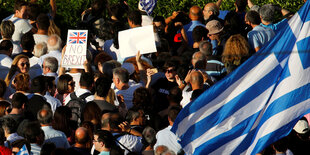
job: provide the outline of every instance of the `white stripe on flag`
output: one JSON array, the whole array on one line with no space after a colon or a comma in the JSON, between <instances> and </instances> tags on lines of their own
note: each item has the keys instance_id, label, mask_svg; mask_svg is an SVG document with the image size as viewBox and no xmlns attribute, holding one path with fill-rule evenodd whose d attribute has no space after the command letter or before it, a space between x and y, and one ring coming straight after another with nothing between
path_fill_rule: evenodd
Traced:
<instances>
[{"instance_id":1,"label":"white stripe on flag","mask_svg":"<svg viewBox=\"0 0 310 155\"><path fill-rule=\"evenodd\" d=\"M180 136L184 134L192 125L199 121L208 116L220 108L232 99L233 99L241 93L263 78L269 73L276 67L280 64L279 63L277 59L273 53L272 53L255 67L244 75L244 76L234 83L220 95L208 104L200 109L196 112L191 114L185 118L178 124L178 126L182 127L177 129L176 135ZM257 77L257 79L253 79L253 77ZM227 94L231 94L228 97ZM256 76L259 75L261 76Z\"/></svg>"},{"instance_id":2,"label":"white stripe on flag","mask_svg":"<svg viewBox=\"0 0 310 155\"><path fill-rule=\"evenodd\" d=\"M309 83L309 79L302 80L300 77L309 77L310 73L310 68L304 70L301 63L300 56L297 51L297 45L296 43L291 54L288 61L290 72L291 70L291 76L283 80L277 87L274 93L270 100L271 103L276 100L280 97L308 83ZM301 32L299 36L297 36L299 41L300 40L301 40L309 36L310 36L310 30L309 32L310 26L310 21L306 23L305 23ZM304 52L306 51L302 51L300 52Z\"/></svg>"},{"instance_id":3,"label":"white stripe on flag","mask_svg":"<svg viewBox=\"0 0 310 155\"><path fill-rule=\"evenodd\" d=\"M303 111L302 111L298 109L309 109L310 107L310 103L309 105L310 99L308 99L287 109L271 117L266 121L264 123L260 128L254 141L252 144L243 154L251 154L259 138L263 137L276 130L292 121L296 118L303 114ZM285 119L278 119L280 118L287 118Z\"/></svg>"},{"instance_id":4,"label":"white stripe on flag","mask_svg":"<svg viewBox=\"0 0 310 155\"><path fill-rule=\"evenodd\" d=\"M231 116L226 119L219 124L213 127L201 136L190 143L185 147L186 150L190 150L194 151L195 148L192 148L192 144L194 146L199 146L206 142L207 141L219 135L223 134L231 129L246 119L250 116L260 111L264 108L265 104L261 103L266 103L270 94L273 90L275 85L273 85L270 87L265 91L249 103L242 108L240 109Z\"/></svg>"}]
</instances>

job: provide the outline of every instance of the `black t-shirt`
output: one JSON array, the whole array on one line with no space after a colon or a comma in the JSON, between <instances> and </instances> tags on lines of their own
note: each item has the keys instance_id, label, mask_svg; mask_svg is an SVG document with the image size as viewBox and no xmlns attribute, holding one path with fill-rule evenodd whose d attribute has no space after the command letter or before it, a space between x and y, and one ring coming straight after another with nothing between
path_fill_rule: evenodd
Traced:
<instances>
[{"instance_id":1,"label":"black t-shirt","mask_svg":"<svg viewBox=\"0 0 310 155\"><path fill-rule=\"evenodd\" d=\"M104 100L94 100L94 101L99 107L101 111L106 110L112 111L116 111L117 109L118 108L114 105Z\"/></svg>"},{"instance_id":2,"label":"black t-shirt","mask_svg":"<svg viewBox=\"0 0 310 155\"><path fill-rule=\"evenodd\" d=\"M157 82L152 85L153 90L154 88L155 93L153 97L154 97L154 107L156 112L157 112L161 111L165 109L169 106L169 102L167 98L167 97L169 94L170 89L174 88L175 87L179 85L175 82L171 82L166 79L168 78L162 78L157 81Z\"/></svg>"}]
</instances>

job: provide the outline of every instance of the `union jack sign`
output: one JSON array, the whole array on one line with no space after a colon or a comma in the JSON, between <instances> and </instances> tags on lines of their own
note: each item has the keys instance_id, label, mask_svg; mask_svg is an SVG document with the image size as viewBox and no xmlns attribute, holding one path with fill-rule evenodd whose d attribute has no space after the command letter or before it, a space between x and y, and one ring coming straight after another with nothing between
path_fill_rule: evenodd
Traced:
<instances>
[{"instance_id":1,"label":"union jack sign","mask_svg":"<svg viewBox=\"0 0 310 155\"><path fill-rule=\"evenodd\" d=\"M69 35L69 43L74 44L85 44L87 40L87 33L85 32L70 32Z\"/></svg>"}]
</instances>

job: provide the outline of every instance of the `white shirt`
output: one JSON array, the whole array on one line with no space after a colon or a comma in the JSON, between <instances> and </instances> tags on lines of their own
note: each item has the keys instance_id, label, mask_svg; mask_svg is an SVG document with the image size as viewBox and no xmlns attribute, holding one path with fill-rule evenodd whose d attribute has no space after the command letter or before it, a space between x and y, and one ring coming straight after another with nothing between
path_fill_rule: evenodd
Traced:
<instances>
[{"instance_id":1,"label":"white shirt","mask_svg":"<svg viewBox=\"0 0 310 155\"><path fill-rule=\"evenodd\" d=\"M77 97L81 96L82 95L87 92L91 93L89 90L80 88L81 89L76 90L75 92ZM86 102L89 102L94 100L94 95L89 95L89 96L85 98ZM64 104L66 105L71 99L70 95L68 95L65 99Z\"/></svg>"},{"instance_id":2,"label":"white shirt","mask_svg":"<svg viewBox=\"0 0 310 155\"><path fill-rule=\"evenodd\" d=\"M36 44L43 42L47 43L48 39L48 35L38 34L34 34L33 36L35 41L35 45Z\"/></svg>"},{"instance_id":3,"label":"white shirt","mask_svg":"<svg viewBox=\"0 0 310 155\"><path fill-rule=\"evenodd\" d=\"M55 57L56 58L58 62L58 66L60 66L62 54L61 53L59 50L53 50L55 51L50 51L46 54L41 56L38 61L38 63L41 67L43 63L43 62L46 57Z\"/></svg>"},{"instance_id":4,"label":"white shirt","mask_svg":"<svg viewBox=\"0 0 310 155\"><path fill-rule=\"evenodd\" d=\"M15 43L11 40L11 41L13 45L12 55L11 53L12 57L13 56L18 54L22 52L22 47L21 49L20 45ZM0 43L3 41L1 38Z\"/></svg>"},{"instance_id":5,"label":"white shirt","mask_svg":"<svg viewBox=\"0 0 310 155\"><path fill-rule=\"evenodd\" d=\"M128 89L124 90L118 90L116 87L114 90L116 95L123 95L124 99L124 101L128 109L130 109L133 105L132 101L133 97L133 95L134 91L138 88L143 86L139 83L133 83L131 84L130 84Z\"/></svg>"},{"instance_id":6,"label":"white shirt","mask_svg":"<svg viewBox=\"0 0 310 155\"><path fill-rule=\"evenodd\" d=\"M72 76L73 78L74 83L75 81L75 90L78 90L80 87L79 83L81 75L81 73L74 73L66 72L66 74L68 74Z\"/></svg>"},{"instance_id":7,"label":"white shirt","mask_svg":"<svg viewBox=\"0 0 310 155\"><path fill-rule=\"evenodd\" d=\"M178 139L174 133L170 131L172 127L173 126L169 126L164 129L159 131L158 132L156 135L157 142L156 143L154 146L155 150L156 148L156 147L160 145L164 145L168 147L170 151L171 150L173 151L177 154L182 148L181 145L177 142L177 138Z\"/></svg>"},{"instance_id":8,"label":"white shirt","mask_svg":"<svg viewBox=\"0 0 310 155\"><path fill-rule=\"evenodd\" d=\"M140 137L128 134L126 134L117 138L118 142L119 142L131 151L133 152L140 153L141 153L143 145L142 142L142 137ZM125 150L124 154L128 154L129 152L122 146L117 143L123 150ZM119 133L112 133L113 135L114 136L118 134Z\"/></svg>"},{"instance_id":9,"label":"white shirt","mask_svg":"<svg viewBox=\"0 0 310 155\"><path fill-rule=\"evenodd\" d=\"M17 43L18 44L20 42L22 35L28 32L32 29L32 26L28 20L19 18L14 16L14 14L4 19L3 21L5 21L9 20L13 22L15 27L15 30L12 37L13 42Z\"/></svg>"},{"instance_id":10,"label":"white shirt","mask_svg":"<svg viewBox=\"0 0 310 155\"><path fill-rule=\"evenodd\" d=\"M141 25L144 26L152 25L153 23L153 18L150 16L146 15L142 15L142 21Z\"/></svg>"},{"instance_id":11,"label":"white shirt","mask_svg":"<svg viewBox=\"0 0 310 155\"><path fill-rule=\"evenodd\" d=\"M182 93L182 96L183 98L180 103L183 108L189 103L192 95L193 91L187 91L184 89Z\"/></svg>"},{"instance_id":12,"label":"white shirt","mask_svg":"<svg viewBox=\"0 0 310 155\"><path fill-rule=\"evenodd\" d=\"M12 64L12 59L8 56L4 54L0 54L0 65L2 66L9 67L10 68Z\"/></svg>"},{"instance_id":13,"label":"white shirt","mask_svg":"<svg viewBox=\"0 0 310 155\"><path fill-rule=\"evenodd\" d=\"M9 148L12 146L9 146L10 143L10 145L17 140L24 139L24 138L20 136L15 132L15 133L10 134L10 136L8 136L6 141L5 142L5 146Z\"/></svg>"},{"instance_id":14,"label":"white shirt","mask_svg":"<svg viewBox=\"0 0 310 155\"><path fill-rule=\"evenodd\" d=\"M4 80L10 69L11 68L12 60L10 57L4 54L0 54L0 78Z\"/></svg>"},{"instance_id":15,"label":"white shirt","mask_svg":"<svg viewBox=\"0 0 310 155\"><path fill-rule=\"evenodd\" d=\"M47 93L43 96L45 97L47 102L51 105L51 109L53 112L54 113L57 107L61 106L62 104L59 100L51 96L49 92L45 92Z\"/></svg>"}]
</instances>

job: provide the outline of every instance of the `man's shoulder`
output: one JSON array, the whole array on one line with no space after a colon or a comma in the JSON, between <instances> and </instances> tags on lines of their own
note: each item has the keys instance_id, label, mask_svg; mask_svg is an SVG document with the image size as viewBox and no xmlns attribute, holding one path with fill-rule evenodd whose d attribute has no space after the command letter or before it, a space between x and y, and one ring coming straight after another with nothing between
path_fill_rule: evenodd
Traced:
<instances>
[{"instance_id":1,"label":"man's shoulder","mask_svg":"<svg viewBox=\"0 0 310 155\"><path fill-rule=\"evenodd\" d=\"M65 137L65 134L61 131L57 130L50 126L46 126L48 127L41 127L41 128L45 133L46 135L50 135L62 137Z\"/></svg>"},{"instance_id":2,"label":"man's shoulder","mask_svg":"<svg viewBox=\"0 0 310 155\"><path fill-rule=\"evenodd\" d=\"M11 15L7 17L2 20L3 21L11 20L14 16L14 14L11 14Z\"/></svg>"},{"instance_id":3,"label":"man's shoulder","mask_svg":"<svg viewBox=\"0 0 310 155\"><path fill-rule=\"evenodd\" d=\"M172 126L169 126L165 128L159 131L158 130L157 136L164 136L173 132L170 131L171 127Z\"/></svg>"},{"instance_id":4,"label":"man's shoulder","mask_svg":"<svg viewBox=\"0 0 310 155\"><path fill-rule=\"evenodd\" d=\"M129 143L141 143L142 137L135 136L130 134L125 134L123 135L122 135L118 138L120 142L121 141L125 141Z\"/></svg>"},{"instance_id":5,"label":"man's shoulder","mask_svg":"<svg viewBox=\"0 0 310 155\"><path fill-rule=\"evenodd\" d=\"M140 87L142 87L144 86L140 83L131 83L130 86L131 89L136 89Z\"/></svg>"},{"instance_id":6,"label":"man's shoulder","mask_svg":"<svg viewBox=\"0 0 310 155\"><path fill-rule=\"evenodd\" d=\"M93 100L101 109L102 110L115 110L118 108L116 106L104 100Z\"/></svg>"}]
</instances>

